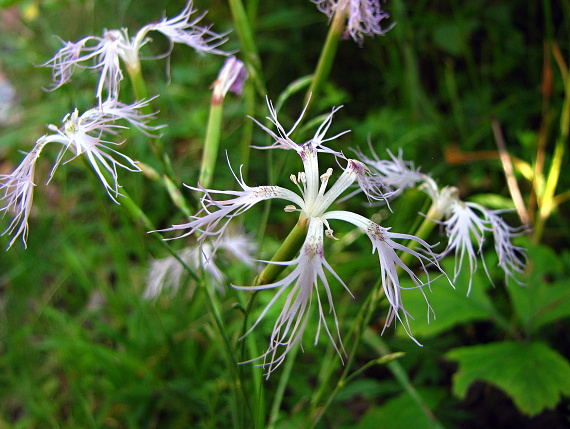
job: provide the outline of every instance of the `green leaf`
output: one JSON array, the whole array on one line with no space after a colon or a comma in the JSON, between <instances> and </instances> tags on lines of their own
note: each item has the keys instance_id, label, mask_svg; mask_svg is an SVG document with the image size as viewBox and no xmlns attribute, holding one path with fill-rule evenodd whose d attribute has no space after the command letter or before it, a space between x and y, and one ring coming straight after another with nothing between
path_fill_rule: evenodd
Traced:
<instances>
[{"instance_id":1,"label":"green leaf","mask_svg":"<svg viewBox=\"0 0 570 429\"><path fill-rule=\"evenodd\" d=\"M531 271L526 285L520 286L513 283L507 288L516 313L522 325L528 333L533 333L539 328L547 324L566 317L570 317L570 291L568 287L567 274L563 272L563 265L559 257L549 248L545 246L537 246L528 249L528 256L531 263Z\"/></svg>"},{"instance_id":2,"label":"green leaf","mask_svg":"<svg viewBox=\"0 0 570 429\"><path fill-rule=\"evenodd\" d=\"M429 428L439 428L442 426L436 421L430 420L428 416L418 408L414 401L407 393L404 392L394 398L389 400L381 407L371 407L356 425L350 427L355 429L382 428L390 429ZM430 409L435 408L440 401L445 397L445 390L440 388L424 388L418 390L425 399Z\"/></svg>"},{"instance_id":3,"label":"green leaf","mask_svg":"<svg viewBox=\"0 0 570 429\"><path fill-rule=\"evenodd\" d=\"M558 353L542 343L529 343L509 342L505 341L478 346L464 347L455 349L447 353L446 357L459 362L459 370L453 375L453 391L459 398L465 398L470 385L477 380L491 383L501 389L510 396L520 411L531 416L539 413L545 409L555 407L560 400L562 395L570 395L570 364Z\"/></svg>"},{"instance_id":4,"label":"green leaf","mask_svg":"<svg viewBox=\"0 0 570 429\"><path fill-rule=\"evenodd\" d=\"M479 25L477 21L471 19L466 21L461 20L449 23L443 23L436 28L433 34L435 44L440 48L449 54L458 56L468 48L468 40L471 34Z\"/></svg>"},{"instance_id":5,"label":"green leaf","mask_svg":"<svg viewBox=\"0 0 570 429\"><path fill-rule=\"evenodd\" d=\"M421 317L422 313L426 312L427 307L425 299L421 293L410 285L401 282L404 287L409 287L410 289L402 291L402 297L405 309L415 318L410 320L411 331L414 336L423 337L434 336L459 324L480 320L486 320L493 317L496 313L492 303L484 291L491 285L482 268L473 277L472 288L469 297L467 293L469 282L469 272L465 268L455 283L455 289L451 287L448 281L443 277L434 282L431 287L432 291L425 290L426 296L437 318L430 317L429 323L427 317ZM453 261L448 259L442 264L444 269L447 273L453 273ZM401 336L407 336L405 330L400 327L396 332Z\"/></svg>"}]
</instances>

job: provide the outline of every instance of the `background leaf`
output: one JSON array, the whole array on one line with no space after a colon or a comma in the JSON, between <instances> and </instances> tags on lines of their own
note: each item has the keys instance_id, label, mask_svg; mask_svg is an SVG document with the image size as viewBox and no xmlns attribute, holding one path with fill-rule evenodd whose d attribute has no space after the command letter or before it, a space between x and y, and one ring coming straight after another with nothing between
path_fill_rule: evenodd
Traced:
<instances>
[{"instance_id":1,"label":"background leaf","mask_svg":"<svg viewBox=\"0 0 570 429\"><path fill-rule=\"evenodd\" d=\"M415 315L415 320L410 320L411 330L414 336L423 337L430 337L450 329L457 325L472 321L487 320L496 313L492 303L484 291L491 285L482 269L478 272L473 277L471 294L467 296L469 277L467 270L463 270L455 283L456 289L452 288L447 280L442 277L432 284L432 291L425 290L427 298L436 315L435 319L431 315L429 323L427 317L421 317L420 314L425 314L427 306L424 298L417 289L402 290L402 295L405 308L410 314ZM442 263L445 272L453 273L453 261L447 260ZM407 336L405 329L397 329L399 336ZM413 287L412 284L404 285L403 287Z\"/></svg>"},{"instance_id":2,"label":"background leaf","mask_svg":"<svg viewBox=\"0 0 570 429\"><path fill-rule=\"evenodd\" d=\"M461 398L465 398L470 385L476 381L486 381L505 391L513 400L516 406L524 413L533 416L548 408L553 408L559 401L562 395L570 395L570 364L558 353L542 343L531 343L505 342L507 341L476 346L457 348L447 353L447 358L459 361L459 369L453 378L453 392Z\"/></svg>"},{"instance_id":3,"label":"background leaf","mask_svg":"<svg viewBox=\"0 0 570 429\"><path fill-rule=\"evenodd\" d=\"M568 286L568 269L564 270L561 258L557 258L553 251L545 246L535 246L528 249L528 256L531 263L531 269L527 284L522 286L511 284L507 289L511 298L517 315L523 326L528 333L532 333L541 327L560 319L570 317L570 290Z\"/></svg>"}]
</instances>

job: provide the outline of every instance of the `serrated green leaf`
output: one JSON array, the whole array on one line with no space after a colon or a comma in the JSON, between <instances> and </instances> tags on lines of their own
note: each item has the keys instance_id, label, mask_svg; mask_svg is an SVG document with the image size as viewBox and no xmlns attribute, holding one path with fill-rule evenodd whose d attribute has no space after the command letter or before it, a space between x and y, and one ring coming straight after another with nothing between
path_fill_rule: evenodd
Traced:
<instances>
[{"instance_id":1,"label":"serrated green leaf","mask_svg":"<svg viewBox=\"0 0 570 429\"><path fill-rule=\"evenodd\" d=\"M420 410L410 396L406 393L402 393L396 397L387 401L383 406L370 408L357 425L351 427L355 429L382 428L390 429L429 428L441 428L441 425L436 421L430 420L425 413ZM435 408L440 401L445 397L445 390L440 388L417 389L425 400L430 409Z\"/></svg>"},{"instance_id":2,"label":"serrated green leaf","mask_svg":"<svg viewBox=\"0 0 570 429\"><path fill-rule=\"evenodd\" d=\"M522 412L531 416L539 413L545 409L555 407L560 400L562 395L570 395L570 364L558 353L542 343L531 343L509 342L505 341L478 346L464 347L455 349L446 354L446 358L459 361L459 370L453 375L453 391L459 398L465 398L469 387L474 381L483 381L491 383L506 392L513 400L518 409Z\"/></svg>"},{"instance_id":3,"label":"serrated green leaf","mask_svg":"<svg viewBox=\"0 0 570 429\"><path fill-rule=\"evenodd\" d=\"M421 315L426 313L427 307L424 296L416 289L402 290L402 297L405 309L415 318L410 323L412 334L419 337L427 337L436 335L459 324L480 320L486 320L494 315L495 310L485 290L491 285L483 270L474 274L471 292L467 297L469 281L468 270L463 270L455 283L456 289L452 288L443 276L432 284L432 292L425 290L427 298L436 315L435 321L432 316L428 324L428 318ZM446 272L453 273L453 261L447 259L442 265ZM407 336L405 330L401 328L397 330L398 335ZM403 287L409 286L402 282Z\"/></svg>"},{"instance_id":4,"label":"serrated green leaf","mask_svg":"<svg viewBox=\"0 0 570 429\"><path fill-rule=\"evenodd\" d=\"M521 286L514 284L509 285L508 291L516 313L522 325L528 333L534 332L541 327L556 320L570 316L570 288L563 272L563 265L559 257L549 248L545 246L538 246L528 249L528 256L531 263L531 271L526 285ZM553 277L563 278L552 282Z\"/></svg>"}]
</instances>

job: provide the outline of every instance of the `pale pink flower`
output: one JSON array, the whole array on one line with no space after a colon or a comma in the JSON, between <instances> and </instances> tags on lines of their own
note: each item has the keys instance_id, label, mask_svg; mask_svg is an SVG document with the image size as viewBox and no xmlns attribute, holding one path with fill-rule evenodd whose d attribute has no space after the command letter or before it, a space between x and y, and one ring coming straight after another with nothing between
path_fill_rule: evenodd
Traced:
<instances>
[{"instance_id":1,"label":"pale pink flower","mask_svg":"<svg viewBox=\"0 0 570 429\"><path fill-rule=\"evenodd\" d=\"M217 78L213 85L213 101L218 103L225 98L228 91L233 92L238 95L241 95L243 88L248 77L247 71L243 62L232 55L231 57L227 58L222 68L219 73Z\"/></svg>"}]
</instances>

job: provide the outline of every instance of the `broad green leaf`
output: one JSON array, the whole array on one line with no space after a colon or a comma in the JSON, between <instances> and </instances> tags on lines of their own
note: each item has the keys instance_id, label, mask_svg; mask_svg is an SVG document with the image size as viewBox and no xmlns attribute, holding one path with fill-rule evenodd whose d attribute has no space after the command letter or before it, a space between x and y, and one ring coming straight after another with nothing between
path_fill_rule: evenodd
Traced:
<instances>
[{"instance_id":1,"label":"broad green leaf","mask_svg":"<svg viewBox=\"0 0 570 429\"><path fill-rule=\"evenodd\" d=\"M543 326L556 320L570 316L570 288L564 274L561 260L550 248L543 246L528 248L528 255L530 263L530 274L525 285L520 286L516 284L509 285L507 289L520 322L527 332L531 333Z\"/></svg>"},{"instance_id":2,"label":"broad green leaf","mask_svg":"<svg viewBox=\"0 0 570 429\"><path fill-rule=\"evenodd\" d=\"M455 349L447 353L446 357L459 362L459 370L453 375L453 391L459 398L465 398L469 387L474 381L483 381L491 383L501 389L511 397L519 410L528 415L536 415L545 409L555 407L560 400L562 395L570 395L570 364L558 353L542 343L533 343L509 342L505 341L478 346L464 347Z\"/></svg>"},{"instance_id":3,"label":"broad green leaf","mask_svg":"<svg viewBox=\"0 0 570 429\"><path fill-rule=\"evenodd\" d=\"M410 320L411 331L414 336L423 337L434 336L459 324L492 318L495 313L495 309L485 291L490 285L482 267L473 277L471 292L468 297L469 274L465 268L455 283L455 290L443 276L432 284L431 292L425 287L426 297L435 313L435 320L432 314L429 321L426 316L427 306L424 296L416 289L402 290L402 297L405 309L415 318ZM453 273L453 261L447 259L442 265L447 273ZM407 336L405 330L400 327L396 330L400 336ZM411 284L403 284L404 287L411 287Z\"/></svg>"},{"instance_id":4,"label":"broad green leaf","mask_svg":"<svg viewBox=\"0 0 570 429\"><path fill-rule=\"evenodd\" d=\"M428 428L441 428L441 425L435 420L430 420L424 411L419 409L414 401L408 394L404 392L389 400L382 407L371 407L356 425L350 427L356 429L366 429L370 428L381 429L404 429L415 428L419 429ZM418 390L421 395L425 400L430 409L434 409L437 405L445 396L445 390L440 388L423 388Z\"/></svg>"}]
</instances>

